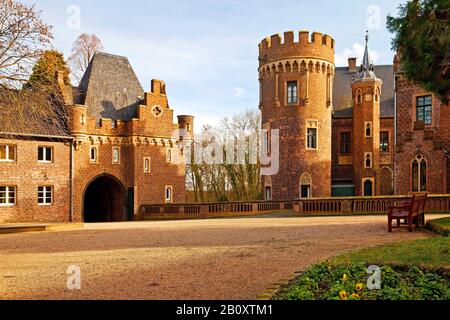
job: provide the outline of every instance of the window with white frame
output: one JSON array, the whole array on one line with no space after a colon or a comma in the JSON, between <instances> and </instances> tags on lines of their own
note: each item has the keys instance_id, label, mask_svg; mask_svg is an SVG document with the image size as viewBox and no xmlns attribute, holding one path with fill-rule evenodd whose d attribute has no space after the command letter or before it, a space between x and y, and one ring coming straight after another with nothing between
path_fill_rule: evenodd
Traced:
<instances>
[{"instance_id":1,"label":"window with white frame","mask_svg":"<svg viewBox=\"0 0 450 320\"><path fill-rule=\"evenodd\" d=\"M43 163L49 163L53 162L53 148L51 147L38 147L38 162Z\"/></svg>"},{"instance_id":2,"label":"window with white frame","mask_svg":"<svg viewBox=\"0 0 450 320\"><path fill-rule=\"evenodd\" d=\"M49 186L40 186L42 187L38 187L38 204L41 205L52 205L53 203L53 187Z\"/></svg>"},{"instance_id":3,"label":"window with white frame","mask_svg":"<svg viewBox=\"0 0 450 320\"><path fill-rule=\"evenodd\" d=\"M12 186L0 186L0 206L14 206L16 203L16 188Z\"/></svg>"},{"instance_id":4,"label":"window with white frame","mask_svg":"<svg viewBox=\"0 0 450 320\"><path fill-rule=\"evenodd\" d=\"M168 203L172 203L173 201L173 187L171 186L166 186L165 189L165 202Z\"/></svg>"},{"instance_id":5,"label":"window with white frame","mask_svg":"<svg viewBox=\"0 0 450 320\"><path fill-rule=\"evenodd\" d=\"M266 155L267 153L267 156L270 152L270 135L268 130L267 129L264 133L263 142L263 149Z\"/></svg>"},{"instance_id":6,"label":"window with white frame","mask_svg":"<svg viewBox=\"0 0 450 320\"><path fill-rule=\"evenodd\" d=\"M91 146L90 149L90 162L93 163L97 163L98 161L98 150L96 146Z\"/></svg>"},{"instance_id":7,"label":"window with white frame","mask_svg":"<svg viewBox=\"0 0 450 320\"><path fill-rule=\"evenodd\" d=\"M311 150L317 150L318 148L318 121L316 120L308 120L307 123L307 133L306 131L307 139L307 144L306 149Z\"/></svg>"},{"instance_id":8,"label":"window with white frame","mask_svg":"<svg viewBox=\"0 0 450 320\"><path fill-rule=\"evenodd\" d=\"M113 147L112 152L112 156L113 164L119 164L120 162L120 148L118 147Z\"/></svg>"},{"instance_id":9,"label":"window with white frame","mask_svg":"<svg viewBox=\"0 0 450 320\"><path fill-rule=\"evenodd\" d=\"M287 83L287 104L297 104L298 102L298 86L297 81L290 81L288 82Z\"/></svg>"},{"instance_id":10,"label":"window with white frame","mask_svg":"<svg viewBox=\"0 0 450 320\"><path fill-rule=\"evenodd\" d=\"M144 173L150 173L151 159L149 157L145 157L147 158L144 158L144 166L143 164L144 169Z\"/></svg>"},{"instance_id":11,"label":"window with white frame","mask_svg":"<svg viewBox=\"0 0 450 320\"><path fill-rule=\"evenodd\" d=\"M0 145L0 162L15 162L16 160L16 146L12 145Z\"/></svg>"}]
</instances>

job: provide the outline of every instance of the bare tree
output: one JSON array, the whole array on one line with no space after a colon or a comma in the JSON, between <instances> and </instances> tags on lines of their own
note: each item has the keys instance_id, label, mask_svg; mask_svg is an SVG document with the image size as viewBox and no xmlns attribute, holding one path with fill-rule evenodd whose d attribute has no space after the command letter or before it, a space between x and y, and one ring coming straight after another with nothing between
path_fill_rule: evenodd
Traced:
<instances>
[{"instance_id":1,"label":"bare tree","mask_svg":"<svg viewBox=\"0 0 450 320\"><path fill-rule=\"evenodd\" d=\"M257 150L248 147L254 144L250 139L259 137L261 125L261 120L259 110L248 110L248 111L238 114L231 118L225 118L221 121L220 125L215 128L208 125L203 128L202 135L196 137L195 152L205 152L201 149L207 146L211 139L205 137L213 136L215 141L218 142L223 150L223 162L218 164L196 163L191 159L192 164L188 166L187 170L188 184L189 188L192 192L192 201L197 202L248 201L261 199L260 162ZM240 150L238 146L243 144L244 148ZM233 161L227 161L231 157ZM231 143L232 149L229 148Z\"/></svg>"},{"instance_id":2,"label":"bare tree","mask_svg":"<svg viewBox=\"0 0 450 320\"><path fill-rule=\"evenodd\" d=\"M68 63L71 69L72 77L75 82L80 82L92 58L97 51L103 50L103 46L100 39L94 34L90 35L84 33L78 37L76 41L74 42L71 55L68 60Z\"/></svg>"},{"instance_id":3,"label":"bare tree","mask_svg":"<svg viewBox=\"0 0 450 320\"><path fill-rule=\"evenodd\" d=\"M19 87L21 83L27 80L31 72L32 67L37 58L41 55L42 51L48 47L52 39L51 27L44 23L40 17L41 12L36 10L35 5L29 6L13 0L0 0L0 85L8 87Z\"/></svg>"}]
</instances>

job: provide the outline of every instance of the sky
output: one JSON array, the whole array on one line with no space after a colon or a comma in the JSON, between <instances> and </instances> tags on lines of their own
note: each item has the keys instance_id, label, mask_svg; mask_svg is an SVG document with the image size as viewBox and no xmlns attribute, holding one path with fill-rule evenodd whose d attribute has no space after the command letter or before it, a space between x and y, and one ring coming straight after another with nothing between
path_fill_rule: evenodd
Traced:
<instances>
[{"instance_id":1,"label":"sky","mask_svg":"<svg viewBox=\"0 0 450 320\"><path fill-rule=\"evenodd\" d=\"M177 114L190 114L196 117L196 130L207 124L216 125L224 117L229 117L245 110L257 108L259 99L258 76L258 44L264 38L273 34L289 31L309 30L328 34L336 40L336 66L346 66L348 57L357 57L360 62L364 49L365 30L369 29L371 55L375 64L392 64L394 54L391 50L391 35L386 29L386 15L397 15L397 7L406 1L388 0L327 0L321 1L301 0L139 0L22 0L26 3L34 3L41 12L43 20L53 26L54 47L64 53L66 58L70 55L73 42L82 33L96 34L102 41L105 52L125 56L129 59L145 91L150 91L151 78L165 80L170 105Z\"/></svg>"}]
</instances>

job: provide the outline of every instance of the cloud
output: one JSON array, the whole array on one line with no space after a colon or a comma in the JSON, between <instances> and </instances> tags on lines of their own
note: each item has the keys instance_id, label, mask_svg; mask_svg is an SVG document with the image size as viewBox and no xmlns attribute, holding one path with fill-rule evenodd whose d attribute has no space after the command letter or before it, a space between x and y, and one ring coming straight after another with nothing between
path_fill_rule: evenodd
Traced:
<instances>
[{"instance_id":1,"label":"cloud","mask_svg":"<svg viewBox=\"0 0 450 320\"><path fill-rule=\"evenodd\" d=\"M344 52L340 54L336 52L335 58L335 62L336 66L347 66L348 64L348 58L355 57L359 58L358 59L358 65L361 62L364 54L365 49L365 45L364 45L360 43L354 43L353 47L350 49L348 48L344 49ZM376 64L378 61L380 56L378 52L369 49L370 57L371 58L373 63Z\"/></svg>"},{"instance_id":2,"label":"cloud","mask_svg":"<svg viewBox=\"0 0 450 320\"><path fill-rule=\"evenodd\" d=\"M240 87L236 87L232 90L234 90L233 96L237 98L241 98L245 93L245 89L244 89Z\"/></svg>"}]
</instances>

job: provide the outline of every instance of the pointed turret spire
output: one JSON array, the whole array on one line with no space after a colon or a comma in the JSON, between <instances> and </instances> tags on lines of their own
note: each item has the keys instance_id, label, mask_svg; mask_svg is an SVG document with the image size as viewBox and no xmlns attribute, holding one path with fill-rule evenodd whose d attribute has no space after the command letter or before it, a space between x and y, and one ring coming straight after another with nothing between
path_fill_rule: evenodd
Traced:
<instances>
[{"instance_id":1,"label":"pointed turret spire","mask_svg":"<svg viewBox=\"0 0 450 320\"><path fill-rule=\"evenodd\" d=\"M376 76L374 72L374 67L372 62L370 58L369 45L368 47L369 39L369 33L367 29L366 32L365 40L366 40L365 50L362 63L358 74L355 80L374 79L376 79Z\"/></svg>"}]
</instances>

